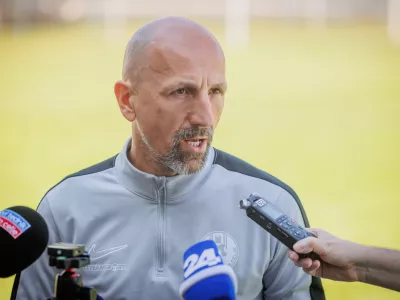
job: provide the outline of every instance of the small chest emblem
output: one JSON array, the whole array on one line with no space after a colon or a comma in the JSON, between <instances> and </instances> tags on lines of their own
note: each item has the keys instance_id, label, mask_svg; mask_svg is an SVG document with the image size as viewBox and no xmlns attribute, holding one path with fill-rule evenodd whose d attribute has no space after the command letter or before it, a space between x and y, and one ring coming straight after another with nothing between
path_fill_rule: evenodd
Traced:
<instances>
[{"instance_id":1,"label":"small chest emblem","mask_svg":"<svg viewBox=\"0 0 400 300\"><path fill-rule=\"evenodd\" d=\"M207 240L213 240L217 245L220 253L223 259L225 264L227 264L232 267L236 264L239 257L239 251L237 243L231 235L226 232L220 231L215 231L208 234L202 238L202 241Z\"/></svg>"}]
</instances>

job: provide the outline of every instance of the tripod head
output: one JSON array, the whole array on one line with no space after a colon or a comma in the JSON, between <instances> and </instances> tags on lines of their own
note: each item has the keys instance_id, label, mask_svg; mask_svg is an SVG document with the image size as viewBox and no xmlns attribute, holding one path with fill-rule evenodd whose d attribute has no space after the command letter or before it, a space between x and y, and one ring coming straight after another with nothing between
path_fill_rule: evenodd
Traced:
<instances>
[{"instance_id":1,"label":"tripod head","mask_svg":"<svg viewBox=\"0 0 400 300\"><path fill-rule=\"evenodd\" d=\"M85 250L84 245L61 243L57 243L49 246L48 245L49 265L58 269L63 269L63 271L56 275L54 287L54 297L47 300L96 300L97 296L97 292L96 289L83 286L81 275L74 270L90 264L90 257Z\"/></svg>"}]
</instances>

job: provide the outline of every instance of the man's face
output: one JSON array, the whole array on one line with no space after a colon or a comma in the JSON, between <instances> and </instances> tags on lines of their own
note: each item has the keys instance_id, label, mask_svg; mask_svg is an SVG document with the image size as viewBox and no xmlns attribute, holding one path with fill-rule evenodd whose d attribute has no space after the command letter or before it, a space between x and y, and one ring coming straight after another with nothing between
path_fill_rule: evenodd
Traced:
<instances>
[{"instance_id":1,"label":"man's face","mask_svg":"<svg viewBox=\"0 0 400 300\"><path fill-rule=\"evenodd\" d=\"M224 55L212 40L205 39L201 41L193 41L196 47L190 47L192 41L186 41L180 45L172 42L154 43L148 45L146 56L148 63L140 72L137 93L134 103L136 118L134 126L137 137L141 139L143 149L146 155L167 171L179 174L188 174L198 172L203 166L212 141L214 130L220 118L224 104L224 96L226 89Z\"/></svg>"}]
</instances>

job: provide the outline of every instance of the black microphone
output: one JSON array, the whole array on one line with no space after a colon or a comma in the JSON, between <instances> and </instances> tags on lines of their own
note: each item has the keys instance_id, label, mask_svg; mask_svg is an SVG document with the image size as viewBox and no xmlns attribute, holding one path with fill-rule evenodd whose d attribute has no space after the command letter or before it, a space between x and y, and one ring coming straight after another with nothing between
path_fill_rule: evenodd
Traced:
<instances>
[{"instance_id":1,"label":"black microphone","mask_svg":"<svg viewBox=\"0 0 400 300\"><path fill-rule=\"evenodd\" d=\"M22 206L15 206L6 209L0 212L0 278L6 278L16 274L28 267L40 257L47 247L49 236L48 228L46 223L42 216L37 212L30 208Z\"/></svg>"}]
</instances>

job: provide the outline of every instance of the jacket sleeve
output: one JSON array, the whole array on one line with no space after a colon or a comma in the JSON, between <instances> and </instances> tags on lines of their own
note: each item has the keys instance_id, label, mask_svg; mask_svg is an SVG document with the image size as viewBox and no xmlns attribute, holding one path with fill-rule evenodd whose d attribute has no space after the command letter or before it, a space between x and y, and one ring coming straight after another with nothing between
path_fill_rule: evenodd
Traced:
<instances>
[{"instance_id":1,"label":"jacket sleeve","mask_svg":"<svg viewBox=\"0 0 400 300\"><path fill-rule=\"evenodd\" d=\"M288 248L271 236L271 253L273 256L263 278L264 292L264 299L275 300L306 300L313 299L311 296L310 288L312 281L312 277L304 272L301 268L297 267L288 257ZM290 217L294 218L297 223L302 226L305 226L301 211L296 201L286 190L283 189L276 203L277 206Z\"/></svg>"},{"instance_id":2,"label":"jacket sleeve","mask_svg":"<svg viewBox=\"0 0 400 300\"><path fill-rule=\"evenodd\" d=\"M53 297L54 283L56 274L58 273L56 269L49 266L49 260L46 249L38 260L37 260L31 265L16 276L11 297L11 300L17 299L18 300L27 300L48 299ZM49 231L49 240L48 244L52 244L60 241L55 222L53 218L48 199L44 196L37 210L46 221Z\"/></svg>"}]
</instances>

